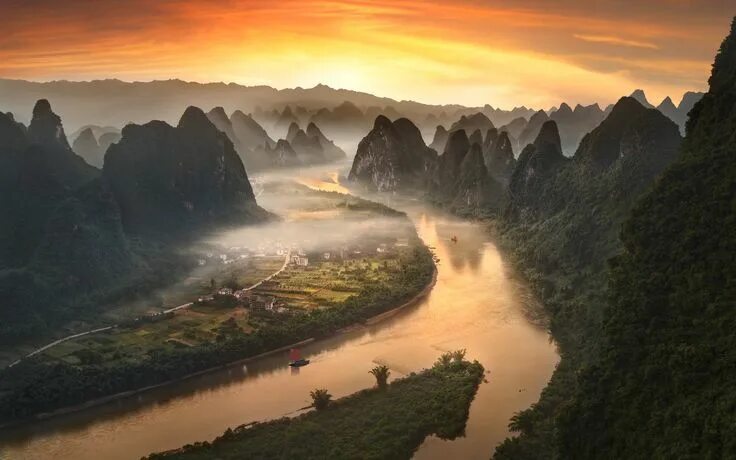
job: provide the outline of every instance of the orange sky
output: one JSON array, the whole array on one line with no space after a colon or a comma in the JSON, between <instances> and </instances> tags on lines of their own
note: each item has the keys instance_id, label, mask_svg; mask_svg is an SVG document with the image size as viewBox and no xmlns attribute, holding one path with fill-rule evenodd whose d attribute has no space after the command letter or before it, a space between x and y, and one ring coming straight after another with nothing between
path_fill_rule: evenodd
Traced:
<instances>
[{"instance_id":1,"label":"orange sky","mask_svg":"<svg viewBox=\"0 0 736 460\"><path fill-rule=\"evenodd\" d=\"M548 107L563 100L573 103L610 102L638 87L645 89L653 103L671 94L676 104L684 91L705 88L712 59L736 9L736 0L528 0L498 1L354 0L350 1L308 0L263 1L247 0L0 0L0 77L37 80L119 78L127 81L176 78L195 81L221 81L287 87L310 87L320 83L392 97L432 103L458 103L476 105Z\"/></svg>"}]
</instances>

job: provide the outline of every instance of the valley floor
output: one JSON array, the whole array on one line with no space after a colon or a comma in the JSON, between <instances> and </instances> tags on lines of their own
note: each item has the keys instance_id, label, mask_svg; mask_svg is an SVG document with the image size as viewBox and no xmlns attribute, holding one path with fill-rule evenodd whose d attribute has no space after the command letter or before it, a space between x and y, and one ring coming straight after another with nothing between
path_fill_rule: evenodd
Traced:
<instances>
[{"instance_id":1,"label":"valley floor","mask_svg":"<svg viewBox=\"0 0 736 460\"><path fill-rule=\"evenodd\" d=\"M381 313L409 300L431 283L434 270L431 254L422 243L406 216L375 204L341 194L312 191L300 186L298 191L312 199L303 219L336 219L367 227L359 241L342 241L316 247L282 243L271 249L231 247L219 256L210 252L201 259L200 265L218 267L185 279L167 292L166 300L178 302L187 296L192 303L187 308L134 318L120 323L114 328L61 343L4 371L0 392L1 420L6 423L35 414L52 411L170 381L311 338L325 336ZM243 251L280 252L272 257L263 254L236 254ZM247 288L265 274L269 274L264 281Z\"/></svg>"}]
</instances>

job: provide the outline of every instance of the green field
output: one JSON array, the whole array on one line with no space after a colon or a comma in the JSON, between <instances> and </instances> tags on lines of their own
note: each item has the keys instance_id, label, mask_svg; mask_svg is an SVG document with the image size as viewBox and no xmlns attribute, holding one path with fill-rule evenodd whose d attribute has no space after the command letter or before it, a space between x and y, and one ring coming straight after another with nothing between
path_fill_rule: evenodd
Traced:
<instances>
[{"instance_id":1,"label":"green field","mask_svg":"<svg viewBox=\"0 0 736 460\"><path fill-rule=\"evenodd\" d=\"M250 334L264 327L277 324L286 318L306 314L311 311L338 308L352 297L371 287L390 285L401 268L401 259L406 258L413 249L405 245L397 246L396 242L412 236L413 228L406 220L396 225L374 224L359 243L333 242L334 247L321 247L308 253L293 248L293 253L308 257L308 266L301 266L290 262L281 273L251 291L258 298L274 298L276 311L253 310L246 302L225 306L216 302L199 303L164 316L151 316L164 310L210 296L223 287L236 289L248 288L279 271L283 266L285 256L268 256L236 257L226 265L217 258L222 248L213 249L204 265L197 268L186 278L175 284L154 292L151 296L108 313L109 322L121 325L112 330L64 342L45 351L39 358L48 362L60 361L68 365L107 364L136 360L147 354L199 346L226 340L236 334ZM309 191L309 213L328 214L331 219L365 221L386 210L345 195ZM131 323L131 316L134 312L146 320ZM327 260L324 253L331 254Z\"/></svg>"},{"instance_id":2,"label":"green field","mask_svg":"<svg viewBox=\"0 0 736 460\"><path fill-rule=\"evenodd\" d=\"M233 333L250 333L278 319L276 315L252 311L245 306L224 307L211 302L191 306L153 320L64 342L43 352L42 357L48 360L61 360L68 364L92 364L104 362L109 364L115 361L149 353L155 350L190 347L223 339ZM281 309L281 315L299 314L315 309L337 307L350 297L357 294L369 284L387 283L399 268L399 249L383 254L347 260L318 261L305 267L289 264L285 270L265 286L252 290L255 295L273 297ZM250 286L280 269L284 258L254 259L242 264L232 264L218 274L217 287L229 280L235 280L242 287ZM212 293L210 277L192 277L179 287L177 302L186 302ZM405 253L409 248L402 248Z\"/></svg>"},{"instance_id":3,"label":"green field","mask_svg":"<svg viewBox=\"0 0 736 460\"><path fill-rule=\"evenodd\" d=\"M435 272L431 251L423 245L408 217L382 205L335 193L298 190L298 198L307 198L314 210L337 210L329 216L335 220L305 218L301 221L279 221L270 228L240 228L215 236L191 253L197 266L185 279L141 301L139 306L123 309L116 321L100 323L119 325L111 330L64 342L11 368L0 371L0 422L16 420L36 414L173 380L308 339L326 337L404 303L426 287ZM190 302L195 304L163 315L163 309ZM271 278L253 289L242 290L265 278ZM274 276L283 266L287 254L291 256L285 269ZM288 198L287 202L293 206L297 199ZM222 289L234 289L232 294Z\"/></svg>"}]
</instances>

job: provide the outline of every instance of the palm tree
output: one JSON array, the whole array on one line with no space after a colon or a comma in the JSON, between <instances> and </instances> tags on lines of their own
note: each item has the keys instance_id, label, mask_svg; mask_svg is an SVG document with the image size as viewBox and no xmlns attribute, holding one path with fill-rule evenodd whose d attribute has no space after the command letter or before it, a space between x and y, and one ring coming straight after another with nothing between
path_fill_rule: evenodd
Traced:
<instances>
[{"instance_id":1,"label":"palm tree","mask_svg":"<svg viewBox=\"0 0 736 460\"><path fill-rule=\"evenodd\" d=\"M387 381L390 375L390 369L385 365L378 365L368 372L373 375L376 379L377 384L379 388L384 389L387 385Z\"/></svg>"},{"instance_id":2,"label":"palm tree","mask_svg":"<svg viewBox=\"0 0 736 460\"><path fill-rule=\"evenodd\" d=\"M323 410L327 408L331 401L332 395L328 393L327 389L316 389L312 391L311 390L310 395L313 401L313 405L317 411Z\"/></svg>"}]
</instances>

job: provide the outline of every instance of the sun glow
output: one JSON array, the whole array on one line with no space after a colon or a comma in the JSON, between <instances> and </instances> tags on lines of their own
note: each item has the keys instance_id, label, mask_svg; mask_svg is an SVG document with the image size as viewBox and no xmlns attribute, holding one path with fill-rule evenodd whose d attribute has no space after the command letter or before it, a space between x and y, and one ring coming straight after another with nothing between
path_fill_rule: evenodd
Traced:
<instances>
[{"instance_id":1,"label":"sun glow","mask_svg":"<svg viewBox=\"0 0 736 460\"><path fill-rule=\"evenodd\" d=\"M309 87L320 83L392 97L435 103L456 103L507 107L524 104L546 107L564 100L573 103L610 102L640 86L656 100L670 94L676 98L685 90L700 89L707 78L710 60L729 19L713 8L701 7L695 12L669 0L656 0L628 8L626 21L610 15L621 11L602 0L593 12L572 2L560 2L555 9L532 7L521 1L487 4L466 0L444 3L430 0L367 1L289 0L268 4L253 0L231 0L215 3L202 0L169 0L158 2L100 0L93 11L74 7L79 0L71 0L66 8L52 8L46 1L32 7L21 4L0 17L0 25L16 40L0 50L0 76L41 80L115 78L138 80L177 78L200 81L221 81L287 87ZM658 3L665 3L669 14L662 17Z\"/></svg>"}]
</instances>

